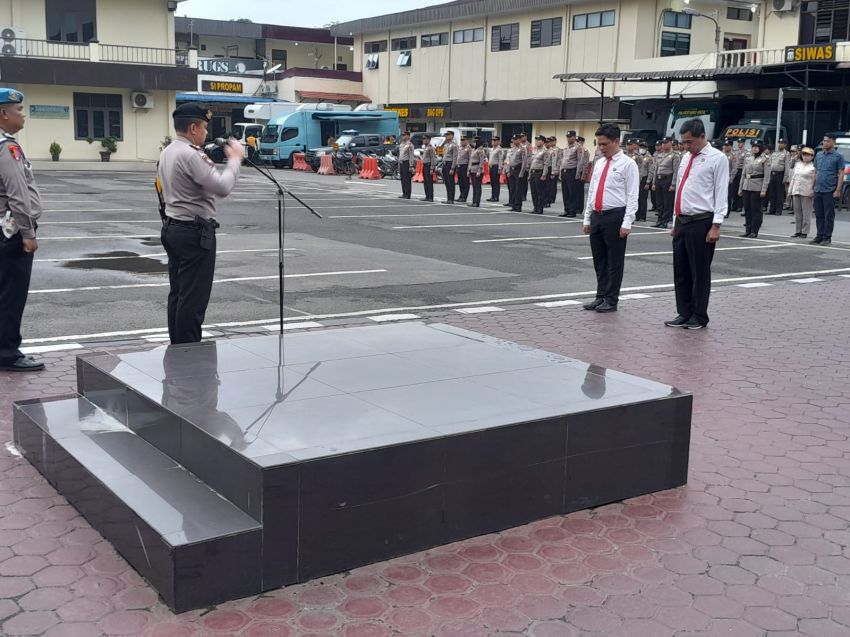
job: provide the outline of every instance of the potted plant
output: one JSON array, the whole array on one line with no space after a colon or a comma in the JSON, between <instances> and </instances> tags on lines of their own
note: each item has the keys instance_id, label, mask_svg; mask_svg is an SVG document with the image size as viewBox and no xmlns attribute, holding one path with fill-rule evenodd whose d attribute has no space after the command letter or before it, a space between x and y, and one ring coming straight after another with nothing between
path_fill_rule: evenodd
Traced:
<instances>
[{"instance_id":1,"label":"potted plant","mask_svg":"<svg viewBox=\"0 0 850 637\"><path fill-rule=\"evenodd\" d=\"M109 162L111 154L117 151L117 138L110 136L102 139L101 141L101 145L104 149L100 154L102 162Z\"/></svg>"},{"instance_id":2,"label":"potted plant","mask_svg":"<svg viewBox=\"0 0 850 637\"><path fill-rule=\"evenodd\" d=\"M49 150L50 154L54 162L59 161L60 155L62 151L62 147L55 141L50 145Z\"/></svg>"},{"instance_id":3,"label":"potted plant","mask_svg":"<svg viewBox=\"0 0 850 637\"><path fill-rule=\"evenodd\" d=\"M160 147L161 147L161 151L163 150L172 143L173 139L170 135L166 135L161 142Z\"/></svg>"}]
</instances>

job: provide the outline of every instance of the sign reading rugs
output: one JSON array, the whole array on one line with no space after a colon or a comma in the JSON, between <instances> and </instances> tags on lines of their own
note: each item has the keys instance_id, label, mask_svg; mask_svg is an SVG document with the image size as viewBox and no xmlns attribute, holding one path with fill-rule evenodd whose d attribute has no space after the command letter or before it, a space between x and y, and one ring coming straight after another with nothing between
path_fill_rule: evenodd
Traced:
<instances>
[{"instance_id":1,"label":"sign reading rugs","mask_svg":"<svg viewBox=\"0 0 850 637\"><path fill-rule=\"evenodd\" d=\"M243 93L243 82L223 81L202 81L202 91L207 92L234 93Z\"/></svg>"},{"instance_id":2,"label":"sign reading rugs","mask_svg":"<svg viewBox=\"0 0 850 637\"><path fill-rule=\"evenodd\" d=\"M835 44L825 44L823 45L791 46L785 48L785 59L786 63L799 62L822 61L835 61Z\"/></svg>"}]
</instances>

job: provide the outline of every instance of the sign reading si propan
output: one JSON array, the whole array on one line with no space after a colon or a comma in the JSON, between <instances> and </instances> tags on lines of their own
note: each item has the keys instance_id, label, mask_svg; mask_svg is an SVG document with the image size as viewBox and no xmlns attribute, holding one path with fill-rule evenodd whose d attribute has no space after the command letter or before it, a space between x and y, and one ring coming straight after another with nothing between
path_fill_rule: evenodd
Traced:
<instances>
[{"instance_id":1,"label":"sign reading si propan","mask_svg":"<svg viewBox=\"0 0 850 637\"><path fill-rule=\"evenodd\" d=\"M243 59L233 58L200 58L198 61L198 69L200 73L231 75L240 75L263 70L264 64L262 60Z\"/></svg>"},{"instance_id":2,"label":"sign reading si propan","mask_svg":"<svg viewBox=\"0 0 850 637\"><path fill-rule=\"evenodd\" d=\"M239 94L243 93L244 86L242 82L226 81L202 81L202 92L235 93Z\"/></svg>"},{"instance_id":3,"label":"sign reading si propan","mask_svg":"<svg viewBox=\"0 0 850 637\"><path fill-rule=\"evenodd\" d=\"M813 61L817 62L826 61L834 61L836 52L834 44L826 44L822 45L788 46L785 50L785 63L808 62Z\"/></svg>"},{"instance_id":4,"label":"sign reading si propan","mask_svg":"<svg viewBox=\"0 0 850 637\"><path fill-rule=\"evenodd\" d=\"M66 106L52 105L38 105L34 104L29 106L29 117L35 119L54 119L65 120L70 119L70 107Z\"/></svg>"}]
</instances>

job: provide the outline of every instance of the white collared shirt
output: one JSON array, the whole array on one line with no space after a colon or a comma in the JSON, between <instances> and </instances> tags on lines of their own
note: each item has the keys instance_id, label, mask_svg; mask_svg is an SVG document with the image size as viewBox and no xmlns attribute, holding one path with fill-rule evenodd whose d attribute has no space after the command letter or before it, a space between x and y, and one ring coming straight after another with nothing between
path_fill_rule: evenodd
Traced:
<instances>
[{"instance_id":1,"label":"white collared shirt","mask_svg":"<svg viewBox=\"0 0 850 637\"><path fill-rule=\"evenodd\" d=\"M630 229L635 218L638 206L639 188L640 179L637 164L622 151L618 151L611 159L611 163L605 181L602 203L602 210L622 207L626 208L621 228ZM603 156L596 160L594 166L584 213L584 225L590 225L590 220L594 211L597 188L606 164L608 160Z\"/></svg>"},{"instance_id":2,"label":"white collared shirt","mask_svg":"<svg viewBox=\"0 0 850 637\"><path fill-rule=\"evenodd\" d=\"M690 162L691 168L681 192L681 215L693 215L703 213L713 213L713 224L722 224L727 214L728 208L729 167L728 157L707 143L697 155L687 153L683 156L675 181L677 188L674 200L674 206L680 195L678 190Z\"/></svg>"}]
</instances>

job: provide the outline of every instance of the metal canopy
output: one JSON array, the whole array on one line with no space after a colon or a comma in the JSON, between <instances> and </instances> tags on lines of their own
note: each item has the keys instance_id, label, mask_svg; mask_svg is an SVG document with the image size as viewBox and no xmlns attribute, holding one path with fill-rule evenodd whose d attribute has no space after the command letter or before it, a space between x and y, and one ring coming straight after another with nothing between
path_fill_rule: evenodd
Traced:
<instances>
[{"instance_id":1,"label":"metal canopy","mask_svg":"<svg viewBox=\"0 0 850 637\"><path fill-rule=\"evenodd\" d=\"M563 82L576 81L584 82L595 81L599 82L616 81L656 82L713 80L718 78L729 79L741 76L748 76L761 74L764 67L760 65L750 65L725 68L692 69L659 71L621 72L594 72L564 73L555 75L553 79L557 79Z\"/></svg>"}]
</instances>

